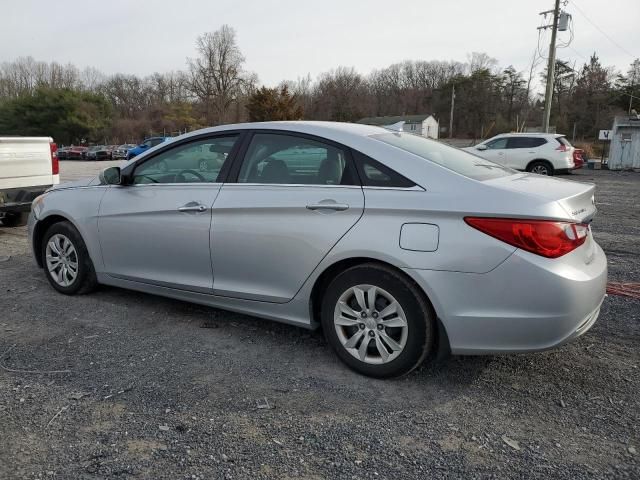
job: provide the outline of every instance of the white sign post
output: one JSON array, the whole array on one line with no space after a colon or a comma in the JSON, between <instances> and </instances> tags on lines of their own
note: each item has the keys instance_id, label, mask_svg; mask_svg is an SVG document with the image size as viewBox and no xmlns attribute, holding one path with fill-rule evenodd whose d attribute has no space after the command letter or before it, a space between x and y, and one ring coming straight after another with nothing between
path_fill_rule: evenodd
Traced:
<instances>
[{"instance_id":1,"label":"white sign post","mask_svg":"<svg viewBox=\"0 0 640 480\"><path fill-rule=\"evenodd\" d=\"M611 140L613 136L613 131L611 130L599 130L599 140L603 142L602 149L601 163L605 165L605 158L606 142L612 141Z\"/></svg>"},{"instance_id":2,"label":"white sign post","mask_svg":"<svg viewBox=\"0 0 640 480\"><path fill-rule=\"evenodd\" d=\"M612 130L600 130L598 139L604 141L610 141L613 135L613 134Z\"/></svg>"}]
</instances>

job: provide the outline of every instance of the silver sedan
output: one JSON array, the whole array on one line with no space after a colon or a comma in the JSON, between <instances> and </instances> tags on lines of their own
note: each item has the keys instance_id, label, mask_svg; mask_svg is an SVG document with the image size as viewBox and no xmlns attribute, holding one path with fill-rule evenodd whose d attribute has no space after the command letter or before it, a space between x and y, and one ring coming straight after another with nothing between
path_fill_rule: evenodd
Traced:
<instances>
[{"instance_id":1,"label":"silver sedan","mask_svg":"<svg viewBox=\"0 0 640 480\"><path fill-rule=\"evenodd\" d=\"M596 211L593 185L517 172L454 148L411 134L362 125L314 122L278 122L219 126L194 132L153 147L121 167L107 168L98 178L57 186L35 200L28 228L35 257L53 288L64 294L88 293L100 283L198 303L310 328L322 327L328 342L348 366L368 376L387 377L403 375L440 353L471 354L538 351L555 347L586 332L596 320L605 292L607 273L606 257L591 235L590 223Z\"/></svg>"}]
</instances>

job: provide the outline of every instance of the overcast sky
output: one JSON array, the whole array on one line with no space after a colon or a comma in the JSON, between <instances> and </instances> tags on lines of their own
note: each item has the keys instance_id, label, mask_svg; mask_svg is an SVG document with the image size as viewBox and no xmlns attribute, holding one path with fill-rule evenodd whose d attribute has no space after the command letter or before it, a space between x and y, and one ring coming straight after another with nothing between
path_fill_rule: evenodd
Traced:
<instances>
[{"instance_id":1,"label":"overcast sky","mask_svg":"<svg viewBox=\"0 0 640 480\"><path fill-rule=\"evenodd\" d=\"M194 55L194 42L199 34L228 24L236 29L239 45L246 58L246 68L257 73L262 84L273 85L284 79L294 80L309 73L313 76L341 65L354 67L363 73L404 60L465 60L468 53L474 51L485 52L498 60L501 66L512 64L519 70L527 71L538 39L539 12L553 8L553 0L416 0L412 1L372 0L95 0L3 0L0 22L0 61L12 60L20 56L31 56L38 60L72 63L80 67L93 66L108 74L119 72L142 75L185 68L185 57ZM596 50L603 64L625 70L634 57L640 57L640 0L574 0L565 9L574 16L575 37L570 47L559 50L560 58L578 62L576 69ZM545 57L548 47L548 32L543 39ZM560 41L568 39L569 32L560 33ZM610 36L613 42L600 32L597 27Z\"/></svg>"}]
</instances>

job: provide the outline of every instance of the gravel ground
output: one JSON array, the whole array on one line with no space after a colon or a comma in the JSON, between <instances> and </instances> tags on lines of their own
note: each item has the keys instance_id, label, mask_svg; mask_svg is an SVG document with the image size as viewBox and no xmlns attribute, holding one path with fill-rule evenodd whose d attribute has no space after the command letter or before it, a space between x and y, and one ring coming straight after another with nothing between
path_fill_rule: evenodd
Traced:
<instances>
[{"instance_id":1,"label":"gravel ground","mask_svg":"<svg viewBox=\"0 0 640 480\"><path fill-rule=\"evenodd\" d=\"M579 340L551 352L511 356L453 357L433 368L423 368L401 380L379 381L360 376L345 368L330 351L320 333L163 298L104 287L93 295L69 298L55 293L28 255L24 228L0 230L0 478L50 478L89 479L110 477L167 479L268 478L388 478L640 478L640 300L609 296L593 329ZM570 178L597 182L600 212L593 226L598 240L609 255L611 281L640 281L640 174L582 170ZM107 165L64 162L62 178L71 179Z\"/></svg>"}]
</instances>

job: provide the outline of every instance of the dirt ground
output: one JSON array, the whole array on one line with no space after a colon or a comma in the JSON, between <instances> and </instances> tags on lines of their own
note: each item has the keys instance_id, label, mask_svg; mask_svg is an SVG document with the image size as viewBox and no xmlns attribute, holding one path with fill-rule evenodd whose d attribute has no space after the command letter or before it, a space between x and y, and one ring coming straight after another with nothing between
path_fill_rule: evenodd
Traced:
<instances>
[{"instance_id":1,"label":"dirt ground","mask_svg":"<svg viewBox=\"0 0 640 480\"><path fill-rule=\"evenodd\" d=\"M357 375L342 365L329 349L321 334L241 315L105 286L89 296L65 297L52 290L28 253L25 228L0 229L0 478L96 479L100 478L203 479L307 478L311 479L518 478L640 478L640 300L616 296L606 297L600 318L591 331L577 341L550 352L512 356L452 357L435 367L421 369L398 381L378 381ZM640 282L640 174L585 170L571 175L570 179L596 182L599 213L593 226L596 237L608 254L611 281ZM107 165L63 162L63 179L79 178Z\"/></svg>"}]
</instances>

